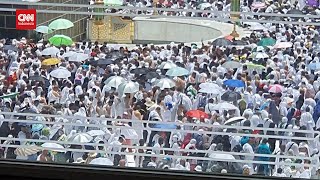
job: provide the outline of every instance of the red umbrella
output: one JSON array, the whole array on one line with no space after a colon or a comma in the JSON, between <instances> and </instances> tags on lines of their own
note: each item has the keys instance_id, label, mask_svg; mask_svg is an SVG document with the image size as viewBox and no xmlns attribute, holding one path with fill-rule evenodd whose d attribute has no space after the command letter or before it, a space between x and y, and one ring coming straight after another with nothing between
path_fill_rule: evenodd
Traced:
<instances>
[{"instance_id":1,"label":"red umbrella","mask_svg":"<svg viewBox=\"0 0 320 180\"><path fill-rule=\"evenodd\" d=\"M186 115L186 116L199 119L203 118L207 118L209 117L208 114L205 113L205 112L198 110L191 110L187 112Z\"/></svg>"}]
</instances>

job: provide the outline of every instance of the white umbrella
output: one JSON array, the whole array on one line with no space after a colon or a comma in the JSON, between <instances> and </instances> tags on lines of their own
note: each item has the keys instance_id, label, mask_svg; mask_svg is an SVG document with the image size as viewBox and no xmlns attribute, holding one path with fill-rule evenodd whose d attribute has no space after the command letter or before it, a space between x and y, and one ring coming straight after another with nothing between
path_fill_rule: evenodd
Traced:
<instances>
[{"instance_id":1,"label":"white umbrella","mask_svg":"<svg viewBox=\"0 0 320 180\"><path fill-rule=\"evenodd\" d=\"M292 47L293 44L290 42L278 42L280 43L276 43L273 47L273 48L280 49L284 48L288 48Z\"/></svg>"},{"instance_id":2,"label":"white umbrella","mask_svg":"<svg viewBox=\"0 0 320 180\"><path fill-rule=\"evenodd\" d=\"M156 86L163 90L164 89L169 88L173 88L175 86L175 82L173 80L166 78L160 80L156 83L155 87Z\"/></svg>"},{"instance_id":3,"label":"white umbrella","mask_svg":"<svg viewBox=\"0 0 320 180\"><path fill-rule=\"evenodd\" d=\"M60 51L58 48L54 47L49 47L45 49L41 52L42 55L49 56L56 55L61 52Z\"/></svg>"},{"instance_id":4,"label":"white umbrella","mask_svg":"<svg viewBox=\"0 0 320 180\"><path fill-rule=\"evenodd\" d=\"M203 88L198 91L201 93L211 94L218 95L222 93L223 92L219 89L207 88Z\"/></svg>"},{"instance_id":5,"label":"white umbrella","mask_svg":"<svg viewBox=\"0 0 320 180\"><path fill-rule=\"evenodd\" d=\"M125 81L125 79L123 77L119 76L114 76L110 77L103 83L111 87L118 88L120 84L124 83Z\"/></svg>"},{"instance_id":6,"label":"white umbrella","mask_svg":"<svg viewBox=\"0 0 320 180\"><path fill-rule=\"evenodd\" d=\"M51 72L50 75L53 77L62 79L67 78L71 76L71 72L65 68L64 67L60 67L56 69Z\"/></svg>"},{"instance_id":7,"label":"white umbrella","mask_svg":"<svg viewBox=\"0 0 320 180\"><path fill-rule=\"evenodd\" d=\"M50 149L51 150L57 152L65 152L64 147L62 145L55 143L45 143L41 145L41 147Z\"/></svg>"},{"instance_id":8,"label":"white umbrella","mask_svg":"<svg viewBox=\"0 0 320 180\"><path fill-rule=\"evenodd\" d=\"M130 82L125 82L119 85L118 90L121 96L122 95L128 93L135 93L139 91L139 84L136 82L128 81Z\"/></svg>"},{"instance_id":9,"label":"white umbrella","mask_svg":"<svg viewBox=\"0 0 320 180\"><path fill-rule=\"evenodd\" d=\"M113 162L108 158L96 158L92 160L89 164L94 165L102 165L109 166L113 166Z\"/></svg>"},{"instance_id":10,"label":"white umbrella","mask_svg":"<svg viewBox=\"0 0 320 180\"><path fill-rule=\"evenodd\" d=\"M208 3L201 3L198 7L202 10L206 9L207 8L212 7L212 4Z\"/></svg>"},{"instance_id":11,"label":"white umbrella","mask_svg":"<svg viewBox=\"0 0 320 180\"><path fill-rule=\"evenodd\" d=\"M160 66L159 68L162 69L170 69L178 66L172 62L163 62Z\"/></svg>"},{"instance_id":12,"label":"white umbrella","mask_svg":"<svg viewBox=\"0 0 320 180\"><path fill-rule=\"evenodd\" d=\"M34 30L39 33L46 34L50 33L53 31L47 26L39 26Z\"/></svg>"},{"instance_id":13,"label":"white umbrella","mask_svg":"<svg viewBox=\"0 0 320 180\"><path fill-rule=\"evenodd\" d=\"M70 137L68 140L68 141L76 143L87 143L93 140L93 137L86 133L77 133L79 134L75 134L75 135Z\"/></svg>"},{"instance_id":14,"label":"white umbrella","mask_svg":"<svg viewBox=\"0 0 320 180\"><path fill-rule=\"evenodd\" d=\"M65 58L70 57L76 54L76 52L74 51L69 51L65 53L62 55L62 58Z\"/></svg>"},{"instance_id":15,"label":"white umbrella","mask_svg":"<svg viewBox=\"0 0 320 180\"><path fill-rule=\"evenodd\" d=\"M238 109L237 107L232 104L225 102L221 102L223 103L216 104L213 108L213 110L220 110L218 111L223 110L234 110Z\"/></svg>"},{"instance_id":16,"label":"white umbrella","mask_svg":"<svg viewBox=\"0 0 320 180\"><path fill-rule=\"evenodd\" d=\"M219 89L220 91L221 87L220 86L214 83L202 83L198 86L202 89Z\"/></svg>"},{"instance_id":17,"label":"white umbrella","mask_svg":"<svg viewBox=\"0 0 320 180\"><path fill-rule=\"evenodd\" d=\"M255 22L249 22L246 24L250 25L250 28L248 29L257 31L260 30L265 30L266 28L266 27L259 23Z\"/></svg>"},{"instance_id":18,"label":"white umbrella","mask_svg":"<svg viewBox=\"0 0 320 180\"><path fill-rule=\"evenodd\" d=\"M270 57L267 55L269 54L267 54L263 52L257 52L254 56L255 59L262 59Z\"/></svg>"},{"instance_id":19,"label":"white umbrella","mask_svg":"<svg viewBox=\"0 0 320 180\"><path fill-rule=\"evenodd\" d=\"M223 65L222 63L222 67L229 69L232 69L239 68L243 65L242 64L236 61L229 61L225 62Z\"/></svg>"},{"instance_id":20,"label":"white umbrella","mask_svg":"<svg viewBox=\"0 0 320 180\"><path fill-rule=\"evenodd\" d=\"M231 125L242 121L246 118L242 117L234 117L229 119L223 124L226 125Z\"/></svg>"},{"instance_id":21,"label":"white umbrella","mask_svg":"<svg viewBox=\"0 0 320 180\"><path fill-rule=\"evenodd\" d=\"M93 137L96 136L100 136L105 134L105 132L101 130L93 130L86 132L86 133Z\"/></svg>"},{"instance_id":22,"label":"white umbrella","mask_svg":"<svg viewBox=\"0 0 320 180\"><path fill-rule=\"evenodd\" d=\"M90 57L89 56L88 54L80 53L75 53L75 54L69 57L68 60L71 62L81 62L86 60Z\"/></svg>"},{"instance_id":23,"label":"white umbrella","mask_svg":"<svg viewBox=\"0 0 320 180\"><path fill-rule=\"evenodd\" d=\"M235 157L234 156L230 154L216 153L212 153L209 157L212 159L217 161L222 160L235 160Z\"/></svg>"}]
</instances>

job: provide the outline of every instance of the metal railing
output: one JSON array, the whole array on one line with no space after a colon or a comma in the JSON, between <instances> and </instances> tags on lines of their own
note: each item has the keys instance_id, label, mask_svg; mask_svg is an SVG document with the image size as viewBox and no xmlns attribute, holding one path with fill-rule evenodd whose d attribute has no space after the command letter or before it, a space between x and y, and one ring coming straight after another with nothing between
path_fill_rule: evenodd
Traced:
<instances>
[{"instance_id":1,"label":"metal railing","mask_svg":"<svg viewBox=\"0 0 320 180\"><path fill-rule=\"evenodd\" d=\"M297 18L302 18L319 19L319 15L311 15L289 14L268 13L252 12L233 12L204 10L184 9L159 8L146 8L123 6L116 6L112 9L118 9L133 11L130 13L104 13L83 11L81 12L71 12L50 10L46 11L39 9L38 12L45 13L59 13L57 14L66 13L72 14L93 15L99 15L116 16L139 17L165 18L172 18L195 19L199 19L203 20L205 19L212 20L216 20L222 22L232 22L236 21L229 17L220 18L218 17L206 18L208 17L199 17L177 16L153 15L138 14L137 11L161 11L180 12L203 13L212 13L216 15L223 15L230 14L248 16L253 16L276 17L289 17L294 19ZM316 22L310 22L288 21L269 20L247 19L239 19L238 22L249 22L270 23L283 24L306 25L312 25L319 26L320 23ZM18 2L14 2L14 4L21 5L25 5L52 6L58 7L65 6L60 4L54 3L32 3ZM96 5L74 4L68 4L68 7L89 8L87 7L94 8L108 8L105 6ZM4 8L0 8L0 11L15 11L15 9ZM2 1L1 4L12 4L12 1Z\"/></svg>"},{"instance_id":2,"label":"metal railing","mask_svg":"<svg viewBox=\"0 0 320 180\"><path fill-rule=\"evenodd\" d=\"M114 152L109 149L113 146L107 143L103 144L93 142L83 143L77 143L69 141L44 140L38 139L28 139L4 137L0 137L0 141L17 141L37 143L44 143L49 142L64 145L65 149L62 151L81 152L89 152L102 153L112 155L116 154L123 155L129 155L127 154L138 156L164 158L171 158L175 159L179 158L183 159L207 161L216 161L237 163L241 163L245 164L250 163L258 164L281 165L302 165L295 163L290 163L290 164L283 162L260 161L256 159L251 160L235 159L213 159L209 157L204 157L184 156L183 153L195 153L226 154L235 156L258 157L279 158L283 159L287 158L292 159L310 160L311 161L319 156L309 157L300 157L287 155L273 154L255 154L240 152L229 152L213 150L176 149L168 148L143 147L134 145L121 145L121 148L141 149L154 151L158 150L174 152L178 152L180 155L160 154L150 154L135 152ZM239 132L235 133L231 132L218 132L203 130L205 131L191 130L176 129L154 128L148 127L136 128L133 130L139 131L143 130L161 132L180 133L185 134L190 133L195 134L219 135L240 136L244 136L258 138L272 138L280 140L295 140L314 141L316 138L304 137L294 137L275 135L253 134L248 134ZM31 120L24 120L13 118L8 118L0 121L14 123L14 122L21 123L25 123L29 125L36 124L42 124L47 126L54 125L61 125L64 127L69 126L80 127L78 126L89 128L87 127L96 128L101 130L110 129L115 129L120 128L121 130L128 129L132 129L134 127L126 126L107 125L99 124L89 124L69 123ZM42 114L18 113L1 112L1 114L12 117L21 116L25 116L29 118L40 116L46 118L63 118L69 120L77 120L84 119L89 120L117 122L127 123L131 122L136 123L138 120L122 119L96 118L92 117L68 116L62 116ZM167 125L185 126L200 127L225 129L230 128L239 130L252 129L251 127L236 126L220 125L221 126L206 124L184 123L175 122L147 121L141 121L141 123L147 123ZM258 127L253 130L271 131L280 132L304 133L308 134L319 135L319 131L302 130L271 128L258 128ZM70 145L89 146L98 147L104 147L104 150L98 150L76 149L70 148ZM6 143L0 145L3 148L27 148L31 146L25 144L19 145L14 145ZM37 147L41 150L61 151L61 149ZM320 164L307 164L306 166L318 168Z\"/></svg>"}]
</instances>

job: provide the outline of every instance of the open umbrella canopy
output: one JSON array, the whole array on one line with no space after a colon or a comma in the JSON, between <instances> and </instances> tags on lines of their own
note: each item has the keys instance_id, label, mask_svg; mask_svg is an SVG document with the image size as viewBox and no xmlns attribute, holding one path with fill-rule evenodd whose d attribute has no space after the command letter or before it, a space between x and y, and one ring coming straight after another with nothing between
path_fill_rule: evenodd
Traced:
<instances>
[{"instance_id":1,"label":"open umbrella canopy","mask_svg":"<svg viewBox=\"0 0 320 180\"><path fill-rule=\"evenodd\" d=\"M292 14L299 15L303 15L304 13L300 10L296 9L292 9L288 11L287 14Z\"/></svg>"},{"instance_id":2,"label":"open umbrella canopy","mask_svg":"<svg viewBox=\"0 0 320 180\"><path fill-rule=\"evenodd\" d=\"M280 49L284 48L288 48L292 47L293 44L290 42L278 42L280 43L276 43L273 47L273 48Z\"/></svg>"},{"instance_id":3,"label":"open umbrella canopy","mask_svg":"<svg viewBox=\"0 0 320 180\"><path fill-rule=\"evenodd\" d=\"M208 88L202 88L197 92L202 93L204 93L213 95L217 95L221 94L221 90L220 89Z\"/></svg>"},{"instance_id":4,"label":"open umbrella canopy","mask_svg":"<svg viewBox=\"0 0 320 180\"><path fill-rule=\"evenodd\" d=\"M239 68L243 65L242 64L236 61L229 61L225 62L223 65L222 63L222 67L229 69L232 69Z\"/></svg>"},{"instance_id":5,"label":"open umbrella canopy","mask_svg":"<svg viewBox=\"0 0 320 180\"><path fill-rule=\"evenodd\" d=\"M243 117L234 117L229 119L223 124L226 125L232 125L242 121L246 119Z\"/></svg>"},{"instance_id":6,"label":"open umbrella canopy","mask_svg":"<svg viewBox=\"0 0 320 180\"><path fill-rule=\"evenodd\" d=\"M251 51L256 52L264 52L267 48L268 47L258 46L252 49L254 50Z\"/></svg>"},{"instance_id":7,"label":"open umbrella canopy","mask_svg":"<svg viewBox=\"0 0 320 180\"><path fill-rule=\"evenodd\" d=\"M60 50L58 48L54 47L49 47L45 49L41 52L42 55L49 56L58 55L56 54L60 53Z\"/></svg>"},{"instance_id":8,"label":"open umbrella canopy","mask_svg":"<svg viewBox=\"0 0 320 180\"><path fill-rule=\"evenodd\" d=\"M241 94L237 92L231 91L229 91L225 93L221 96L221 100L228 101L236 101L240 99L241 99Z\"/></svg>"},{"instance_id":9,"label":"open umbrella canopy","mask_svg":"<svg viewBox=\"0 0 320 180\"><path fill-rule=\"evenodd\" d=\"M202 3L198 5L198 8L202 10L204 10L204 9L212 7L212 4L207 2L203 3Z\"/></svg>"},{"instance_id":10,"label":"open umbrella canopy","mask_svg":"<svg viewBox=\"0 0 320 180\"><path fill-rule=\"evenodd\" d=\"M308 67L310 70L319 70L320 68L320 63L318 62L313 62L309 64Z\"/></svg>"},{"instance_id":11,"label":"open umbrella canopy","mask_svg":"<svg viewBox=\"0 0 320 180\"><path fill-rule=\"evenodd\" d=\"M254 58L257 59L264 59L269 57L269 55L267 53L263 52L257 52L253 54Z\"/></svg>"},{"instance_id":12,"label":"open umbrella canopy","mask_svg":"<svg viewBox=\"0 0 320 180\"><path fill-rule=\"evenodd\" d=\"M92 61L95 62L96 62L97 65L106 65L115 64L115 60L114 62L111 58L106 58L104 59L100 59L96 61Z\"/></svg>"},{"instance_id":13,"label":"open umbrella canopy","mask_svg":"<svg viewBox=\"0 0 320 180\"><path fill-rule=\"evenodd\" d=\"M280 84L277 84L270 86L269 91L271 93L280 93L284 91L284 90L283 86L279 85Z\"/></svg>"},{"instance_id":14,"label":"open umbrella canopy","mask_svg":"<svg viewBox=\"0 0 320 180\"><path fill-rule=\"evenodd\" d=\"M203 118L207 118L209 117L208 114L202 111L198 110L191 110L187 112L186 115L188 117L196 118L199 119Z\"/></svg>"},{"instance_id":15,"label":"open umbrella canopy","mask_svg":"<svg viewBox=\"0 0 320 180\"><path fill-rule=\"evenodd\" d=\"M96 158L92 160L89 164L94 165L100 165L109 166L113 166L113 162L108 158Z\"/></svg>"},{"instance_id":16,"label":"open umbrella canopy","mask_svg":"<svg viewBox=\"0 0 320 180\"><path fill-rule=\"evenodd\" d=\"M47 142L49 143L45 143L41 145L41 147L46 148L47 148L52 151L59 152L65 152L64 147L62 145L55 143L51 143Z\"/></svg>"},{"instance_id":17,"label":"open umbrella canopy","mask_svg":"<svg viewBox=\"0 0 320 180\"><path fill-rule=\"evenodd\" d=\"M101 130L91 130L87 132L86 133L93 137L96 136L101 136L105 134L105 132Z\"/></svg>"},{"instance_id":18,"label":"open umbrella canopy","mask_svg":"<svg viewBox=\"0 0 320 180\"><path fill-rule=\"evenodd\" d=\"M75 134L76 135L70 137L68 140L68 141L76 143L87 143L93 140L93 137L86 133L79 133Z\"/></svg>"},{"instance_id":19,"label":"open umbrella canopy","mask_svg":"<svg viewBox=\"0 0 320 180\"><path fill-rule=\"evenodd\" d=\"M27 78L31 81L41 82L45 82L46 79L44 77L37 75L33 76L29 76L31 77Z\"/></svg>"},{"instance_id":20,"label":"open umbrella canopy","mask_svg":"<svg viewBox=\"0 0 320 180\"><path fill-rule=\"evenodd\" d=\"M175 83L173 80L167 78L163 78L165 79L162 79L156 82L155 86L156 86L163 90L164 89L169 88L167 89L175 87L176 84Z\"/></svg>"},{"instance_id":21,"label":"open umbrella canopy","mask_svg":"<svg viewBox=\"0 0 320 180\"><path fill-rule=\"evenodd\" d=\"M264 69L266 68L262 65L251 63L246 63L243 65L246 65L248 69Z\"/></svg>"},{"instance_id":22,"label":"open umbrella canopy","mask_svg":"<svg viewBox=\"0 0 320 180\"><path fill-rule=\"evenodd\" d=\"M150 71L152 72L148 72L145 76L146 76L146 80L147 79L160 78L161 76L156 72Z\"/></svg>"},{"instance_id":23,"label":"open umbrella canopy","mask_svg":"<svg viewBox=\"0 0 320 180\"><path fill-rule=\"evenodd\" d=\"M266 47L267 46L274 46L276 43L275 39L274 39L270 37L268 38L264 38L259 41L257 45L260 46Z\"/></svg>"},{"instance_id":24,"label":"open umbrella canopy","mask_svg":"<svg viewBox=\"0 0 320 180\"><path fill-rule=\"evenodd\" d=\"M11 45L4 45L3 49L6 51L10 51L9 50L17 52L18 50L19 49L15 46Z\"/></svg>"},{"instance_id":25,"label":"open umbrella canopy","mask_svg":"<svg viewBox=\"0 0 320 180\"><path fill-rule=\"evenodd\" d=\"M223 103L216 104L213 108L213 110L220 110L218 111L227 110L234 110L238 109L237 107L230 103L226 102L221 102Z\"/></svg>"},{"instance_id":26,"label":"open umbrella canopy","mask_svg":"<svg viewBox=\"0 0 320 180\"><path fill-rule=\"evenodd\" d=\"M60 59L56 58L48 58L50 59L45 59L44 62L43 60L41 64L44 65L48 66L55 65L61 63Z\"/></svg>"},{"instance_id":27,"label":"open umbrella canopy","mask_svg":"<svg viewBox=\"0 0 320 180\"><path fill-rule=\"evenodd\" d=\"M35 154L41 151L42 150L38 147L34 145L31 145L27 147L18 147L14 152L17 156L21 156L24 157Z\"/></svg>"},{"instance_id":28,"label":"open umbrella canopy","mask_svg":"<svg viewBox=\"0 0 320 180\"><path fill-rule=\"evenodd\" d=\"M230 154L216 153L212 153L209 157L215 161L224 160L235 160L235 157L234 156Z\"/></svg>"},{"instance_id":29,"label":"open umbrella canopy","mask_svg":"<svg viewBox=\"0 0 320 180\"><path fill-rule=\"evenodd\" d=\"M232 42L231 41L224 38L219 38L215 40L212 42L213 47L214 46L221 46L219 47L223 46L227 46L232 45Z\"/></svg>"},{"instance_id":30,"label":"open umbrella canopy","mask_svg":"<svg viewBox=\"0 0 320 180\"><path fill-rule=\"evenodd\" d=\"M65 68L64 67L60 67L50 72L50 75L53 77L62 79L69 78L71 76L71 72Z\"/></svg>"},{"instance_id":31,"label":"open umbrella canopy","mask_svg":"<svg viewBox=\"0 0 320 180\"><path fill-rule=\"evenodd\" d=\"M139 84L136 82L128 81L130 82L125 82L119 85L118 90L120 95L122 95L128 93L135 93L139 91Z\"/></svg>"},{"instance_id":32,"label":"open umbrella canopy","mask_svg":"<svg viewBox=\"0 0 320 180\"><path fill-rule=\"evenodd\" d=\"M150 70L147 68L136 68L134 69L133 69L129 72L131 73L140 75L143 74L147 74Z\"/></svg>"},{"instance_id":33,"label":"open umbrella canopy","mask_svg":"<svg viewBox=\"0 0 320 180\"><path fill-rule=\"evenodd\" d=\"M109 86L111 87L118 88L120 84L124 83L126 81L123 77L119 76L112 76L110 77L106 80L105 80L104 84Z\"/></svg>"},{"instance_id":34,"label":"open umbrella canopy","mask_svg":"<svg viewBox=\"0 0 320 180\"><path fill-rule=\"evenodd\" d=\"M64 19L60 18L62 19L57 19L51 22L48 27L51 29L56 30L68 29L74 26L74 25L70 20Z\"/></svg>"},{"instance_id":35,"label":"open umbrella canopy","mask_svg":"<svg viewBox=\"0 0 320 180\"><path fill-rule=\"evenodd\" d=\"M73 42L71 38L67 36L63 35L54 35L53 37L49 38L50 45L51 44L55 46L59 46L64 45L69 46L73 44Z\"/></svg>"},{"instance_id":36,"label":"open umbrella canopy","mask_svg":"<svg viewBox=\"0 0 320 180\"><path fill-rule=\"evenodd\" d=\"M162 69L170 69L178 66L174 63L172 62L163 62L160 66L159 68Z\"/></svg>"},{"instance_id":37,"label":"open umbrella canopy","mask_svg":"<svg viewBox=\"0 0 320 180\"><path fill-rule=\"evenodd\" d=\"M199 86L200 88L205 89L219 89L220 91L221 87L220 86L214 83L201 83Z\"/></svg>"},{"instance_id":38,"label":"open umbrella canopy","mask_svg":"<svg viewBox=\"0 0 320 180\"><path fill-rule=\"evenodd\" d=\"M224 80L223 84L229 87L244 87L245 85L243 81L239 80L230 79L225 81Z\"/></svg>"},{"instance_id":39,"label":"open umbrella canopy","mask_svg":"<svg viewBox=\"0 0 320 180\"><path fill-rule=\"evenodd\" d=\"M239 46L244 46L249 45L249 43L245 41L241 40L234 40L233 42L232 40L232 45Z\"/></svg>"},{"instance_id":40,"label":"open umbrella canopy","mask_svg":"<svg viewBox=\"0 0 320 180\"><path fill-rule=\"evenodd\" d=\"M19 95L19 93L11 93L9 94L8 94L0 96L0 98L13 98Z\"/></svg>"},{"instance_id":41,"label":"open umbrella canopy","mask_svg":"<svg viewBox=\"0 0 320 180\"><path fill-rule=\"evenodd\" d=\"M88 54L80 53L76 53L72 55L73 56L68 57L68 61L73 62L81 62L86 60L90 57L89 56Z\"/></svg>"},{"instance_id":42,"label":"open umbrella canopy","mask_svg":"<svg viewBox=\"0 0 320 180\"><path fill-rule=\"evenodd\" d=\"M50 33L53 31L47 26L39 26L34 30L39 33L46 34Z\"/></svg>"},{"instance_id":43,"label":"open umbrella canopy","mask_svg":"<svg viewBox=\"0 0 320 180\"><path fill-rule=\"evenodd\" d=\"M189 74L190 73L187 69L180 67L175 67L170 69L169 69L166 74L168 76L176 77L179 76L184 76Z\"/></svg>"},{"instance_id":44,"label":"open umbrella canopy","mask_svg":"<svg viewBox=\"0 0 320 180\"><path fill-rule=\"evenodd\" d=\"M104 0L104 5L109 6L122 6L123 5L123 1L121 0Z\"/></svg>"}]
</instances>

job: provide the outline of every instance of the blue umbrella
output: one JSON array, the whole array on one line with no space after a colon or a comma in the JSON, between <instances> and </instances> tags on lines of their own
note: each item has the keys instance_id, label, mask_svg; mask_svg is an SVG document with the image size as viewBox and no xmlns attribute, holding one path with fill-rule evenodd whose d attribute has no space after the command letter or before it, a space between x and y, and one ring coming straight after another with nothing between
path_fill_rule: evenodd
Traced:
<instances>
[{"instance_id":1,"label":"blue umbrella","mask_svg":"<svg viewBox=\"0 0 320 180\"><path fill-rule=\"evenodd\" d=\"M236 80L230 79L225 81L224 80L223 84L230 87L244 87L245 85L243 81L239 80Z\"/></svg>"},{"instance_id":2,"label":"blue umbrella","mask_svg":"<svg viewBox=\"0 0 320 180\"><path fill-rule=\"evenodd\" d=\"M32 124L32 129L31 129L33 132L37 132L41 130L42 128L43 130L44 125L42 124Z\"/></svg>"},{"instance_id":3,"label":"blue umbrella","mask_svg":"<svg viewBox=\"0 0 320 180\"><path fill-rule=\"evenodd\" d=\"M315 63L310 63L308 67L308 68L312 70L316 70L320 69L320 63L317 63L313 62Z\"/></svg>"}]
</instances>

